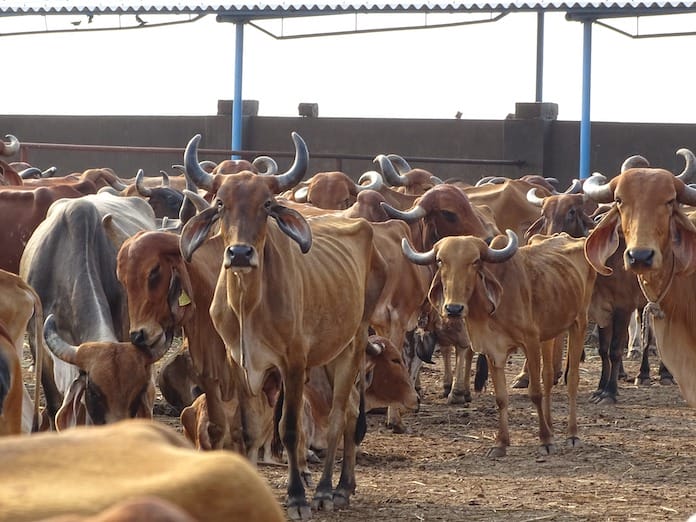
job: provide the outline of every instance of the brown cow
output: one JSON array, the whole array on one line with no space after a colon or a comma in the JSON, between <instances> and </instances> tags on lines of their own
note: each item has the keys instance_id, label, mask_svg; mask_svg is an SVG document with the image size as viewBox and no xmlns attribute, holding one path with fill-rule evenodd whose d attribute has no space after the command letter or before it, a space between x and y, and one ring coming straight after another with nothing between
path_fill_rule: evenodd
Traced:
<instances>
[{"instance_id":1,"label":"brown cow","mask_svg":"<svg viewBox=\"0 0 696 522\"><path fill-rule=\"evenodd\" d=\"M420 168L413 169L403 157L395 154L379 155L372 161L378 165L386 181L396 188L396 190L405 194L420 196L435 186L443 183L441 179L435 176L428 171Z\"/></svg>"},{"instance_id":2,"label":"brown cow","mask_svg":"<svg viewBox=\"0 0 696 522\"><path fill-rule=\"evenodd\" d=\"M473 347L487 356L490 365L499 413L499 427L495 445L487 454L492 457L504 456L510 441L508 423L508 397L505 375L506 360L511 351L522 347L527 357L530 376L529 396L536 407L539 419L540 453L547 454L555 452L551 414L551 389L553 378L552 357L553 339L565 331L569 333L568 418L568 444L572 447L578 446L576 407L580 360L587 323L587 312L596 275L585 259L583 249L584 241L562 234L541 239L518 249L516 234L508 229L508 245L501 249L492 248L481 239L471 236L454 236L441 239L427 253L415 253L404 240L404 252L412 262L423 264L437 263L438 271L431 286L429 298L438 312L445 317L464 320ZM540 389L541 360L543 356L543 395Z\"/></svg>"},{"instance_id":3,"label":"brown cow","mask_svg":"<svg viewBox=\"0 0 696 522\"><path fill-rule=\"evenodd\" d=\"M338 171L320 172L303 182L300 187L288 192L288 199L303 203L308 203L317 207L325 209L343 210L348 208L355 203L358 195L364 190L378 190L383 186L383 181L379 173L373 171L367 172L360 177L360 182L367 180L368 184L364 185L355 182L345 173Z\"/></svg>"},{"instance_id":4,"label":"brown cow","mask_svg":"<svg viewBox=\"0 0 696 522\"><path fill-rule=\"evenodd\" d=\"M300 474L302 467L300 441L303 393L306 371L313 366L328 365L333 373L333 397L328 448L323 471L313 501L314 508L329 509L346 505L355 488L355 446L364 432L364 415L358 432L358 412L349 407L356 380L362 372L370 317L384 281L385 265L381 271L374 265L380 260L373 244L373 230L367 221L328 216L305 219L298 212L280 204L274 196L298 184L307 169L308 154L303 140L293 132L296 151L294 163L284 175L262 176L248 172L226 177L210 207L189 221L182 231L181 250L187 260L204 241L218 220L225 248L217 287L210 311L214 324L234 358L246 373L245 382L254 396L260 394L269 371L276 367L281 374L284 392L280 435L288 455L288 516L307 520L311 513ZM195 179L200 170L197 158L198 134L190 141L185 154L186 173ZM340 434L344 436L342 474L335 491L332 487L333 466Z\"/></svg>"},{"instance_id":5,"label":"brown cow","mask_svg":"<svg viewBox=\"0 0 696 522\"><path fill-rule=\"evenodd\" d=\"M623 255L625 268L637 275L643 293L648 301L647 312L651 317L660 357L673 374L687 403L696 407L696 388L691 377L696 369L696 339L693 328L696 257L696 228L679 205L696 205L696 189L686 185L696 172L696 158L687 148L676 152L686 158L686 169L677 177L665 169L644 167L628 168L605 185L606 178L600 174L595 174L585 182L585 192L599 203L616 202L615 206L605 215L589 236L585 247L587 258L595 269L604 276L612 272L605 262L619 247L619 232L623 232L626 246Z\"/></svg>"},{"instance_id":6,"label":"brown cow","mask_svg":"<svg viewBox=\"0 0 696 522\"><path fill-rule=\"evenodd\" d=\"M238 520L282 522L284 518L280 506L268 485L244 458L229 452L196 452L183 437L170 428L152 421L130 420L106 426L79 427L61 432L40 433L29 437L7 437L0 439L0 500L0 522L28 522L61 515L93 515L130 499L155 496L173 504L197 520L215 522Z\"/></svg>"}]
</instances>

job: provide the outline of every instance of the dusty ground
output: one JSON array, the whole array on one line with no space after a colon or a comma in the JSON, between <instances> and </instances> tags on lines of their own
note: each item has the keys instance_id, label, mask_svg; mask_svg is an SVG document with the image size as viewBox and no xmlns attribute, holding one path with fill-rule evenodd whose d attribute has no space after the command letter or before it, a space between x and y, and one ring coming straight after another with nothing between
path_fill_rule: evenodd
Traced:
<instances>
[{"instance_id":1,"label":"dusty ground","mask_svg":"<svg viewBox=\"0 0 696 522\"><path fill-rule=\"evenodd\" d=\"M599 356L589 355L581 370L579 403L580 449L565 449L566 386L554 387L554 424L560 449L556 455L540 458L537 453L537 416L524 390L511 390L510 421L512 444L506 457L494 461L484 456L497 431L497 414L492 388L474 399L470 407L448 406L440 396L441 363L424 368L422 377L425 396L419 412L407 418L409 433L397 436L383 428L384 415L369 415L370 426L357 467L358 488L349 509L331 514L316 513L313 520L328 521L407 520L503 520L508 521L643 520L686 520L696 509L696 411L687 408L676 386L639 387L622 382L618 406L597 406L587 401L598 380ZM282 502L287 477L283 469L262 466L261 470ZM513 354L509 366L508 383L520 368L523 357ZM638 372L639 361L625 361L629 375ZM316 465L313 480L318 480L320 469ZM652 358L654 376L658 360Z\"/></svg>"}]
</instances>

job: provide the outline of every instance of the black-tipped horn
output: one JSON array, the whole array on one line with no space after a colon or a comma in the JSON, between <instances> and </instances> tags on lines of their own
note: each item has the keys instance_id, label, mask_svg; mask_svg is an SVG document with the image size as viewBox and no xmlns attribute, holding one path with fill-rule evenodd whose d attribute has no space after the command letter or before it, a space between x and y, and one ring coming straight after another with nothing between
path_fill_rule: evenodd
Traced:
<instances>
[{"instance_id":1,"label":"black-tipped horn","mask_svg":"<svg viewBox=\"0 0 696 522\"><path fill-rule=\"evenodd\" d=\"M309 159L309 155L306 144L300 135L293 131L291 134L295 149L295 157L293 163L285 173L276 175L278 186L277 191L280 192L287 190L297 185L303 178L307 171Z\"/></svg>"},{"instance_id":2,"label":"black-tipped horn","mask_svg":"<svg viewBox=\"0 0 696 522\"><path fill-rule=\"evenodd\" d=\"M218 164L216 162L209 160L204 160L199 162L200 167L206 171L207 172L211 172L216 168Z\"/></svg>"},{"instance_id":3,"label":"black-tipped horn","mask_svg":"<svg viewBox=\"0 0 696 522\"><path fill-rule=\"evenodd\" d=\"M273 175L277 174L278 170L278 166L276 161L272 158L268 156L259 156L253 160L252 164L258 173L264 175Z\"/></svg>"},{"instance_id":4,"label":"black-tipped horn","mask_svg":"<svg viewBox=\"0 0 696 522\"><path fill-rule=\"evenodd\" d=\"M15 154L19 151L20 147L20 143L18 139L14 135L8 134L4 137L9 140L7 143L3 143L3 147L1 150L2 155L11 156Z\"/></svg>"},{"instance_id":5,"label":"black-tipped horn","mask_svg":"<svg viewBox=\"0 0 696 522\"><path fill-rule=\"evenodd\" d=\"M184 155L185 176L189 179L198 187L208 191L213 190L213 176L204 170L198 162L198 146L201 139L201 135L197 134L188 142Z\"/></svg>"},{"instance_id":6,"label":"black-tipped horn","mask_svg":"<svg viewBox=\"0 0 696 522\"><path fill-rule=\"evenodd\" d=\"M440 178L434 175L430 177L430 180L433 185L437 185L444 184L444 181Z\"/></svg>"},{"instance_id":7,"label":"black-tipped horn","mask_svg":"<svg viewBox=\"0 0 696 522\"><path fill-rule=\"evenodd\" d=\"M388 154L387 157L399 174L402 175L412 170L411 166L409 164L403 157L396 154Z\"/></svg>"},{"instance_id":8,"label":"black-tipped horn","mask_svg":"<svg viewBox=\"0 0 696 522\"><path fill-rule=\"evenodd\" d=\"M684 169L681 174L676 177L685 183L690 183L696 173L696 159L692 151L686 148L682 148L677 151L677 154L682 156L685 160L686 164Z\"/></svg>"},{"instance_id":9,"label":"black-tipped horn","mask_svg":"<svg viewBox=\"0 0 696 522\"><path fill-rule=\"evenodd\" d=\"M508 238L508 244L504 247L500 249L496 249L488 246L482 258L485 261L493 263L498 263L506 261L514 255L518 248L518 238L514 231L507 229L506 234Z\"/></svg>"},{"instance_id":10,"label":"black-tipped horn","mask_svg":"<svg viewBox=\"0 0 696 522\"><path fill-rule=\"evenodd\" d=\"M143 169L139 169L136 175L135 181L135 185L137 192L141 195L146 197L150 197L152 193L150 188L145 185L144 180L144 173Z\"/></svg>"},{"instance_id":11,"label":"black-tipped horn","mask_svg":"<svg viewBox=\"0 0 696 522\"><path fill-rule=\"evenodd\" d=\"M372 190L379 191L383 187L384 183L382 176L379 172L373 171L367 171L361 175L356 186L356 191L359 192L365 190ZM368 180L368 184L364 185L362 183Z\"/></svg>"},{"instance_id":12,"label":"black-tipped horn","mask_svg":"<svg viewBox=\"0 0 696 522\"><path fill-rule=\"evenodd\" d=\"M578 194L582 192L583 183L577 178L572 180L572 182L570 186L563 194Z\"/></svg>"},{"instance_id":13,"label":"black-tipped horn","mask_svg":"<svg viewBox=\"0 0 696 522\"><path fill-rule=\"evenodd\" d=\"M632 168L649 168L650 164L648 160L644 157L640 155L632 155L624 160L621 166L620 172L624 172Z\"/></svg>"},{"instance_id":14,"label":"black-tipped horn","mask_svg":"<svg viewBox=\"0 0 696 522\"><path fill-rule=\"evenodd\" d=\"M536 192L537 188L533 188L528 191L526 195L527 199L528 202L538 207L543 207L544 199L545 198L537 196Z\"/></svg>"},{"instance_id":15,"label":"black-tipped horn","mask_svg":"<svg viewBox=\"0 0 696 522\"><path fill-rule=\"evenodd\" d=\"M436 255L434 249L428 251L423 253L417 252L412 248L409 242L406 238L402 238L401 247L402 245L402 250L407 259L413 263L421 265L429 265L434 263L436 259Z\"/></svg>"},{"instance_id":16,"label":"black-tipped horn","mask_svg":"<svg viewBox=\"0 0 696 522\"><path fill-rule=\"evenodd\" d=\"M387 156L380 154L372 161L380 166L379 167L386 181L393 186L404 186L407 182L406 178L398 173L392 163Z\"/></svg>"},{"instance_id":17,"label":"black-tipped horn","mask_svg":"<svg viewBox=\"0 0 696 522\"><path fill-rule=\"evenodd\" d=\"M696 206L696 185L685 185L683 191L679 193L677 198L678 202L687 205L692 206Z\"/></svg>"},{"instance_id":18,"label":"black-tipped horn","mask_svg":"<svg viewBox=\"0 0 696 522\"><path fill-rule=\"evenodd\" d=\"M49 178L54 177L56 172L57 172L57 167L53 166L52 166L42 171L41 176L41 178Z\"/></svg>"},{"instance_id":19,"label":"black-tipped horn","mask_svg":"<svg viewBox=\"0 0 696 522\"><path fill-rule=\"evenodd\" d=\"M609 184L606 184L607 178L603 175L599 173L593 173L591 177L585 180L583 187L584 193L598 203L612 203L614 200L613 190Z\"/></svg>"},{"instance_id":20,"label":"black-tipped horn","mask_svg":"<svg viewBox=\"0 0 696 522\"><path fill-rule=\"evenodd\" d=\"M61 338L57 331L54 314L49 314L46 318L44 324L44 337L47 346L51 351L55 355L62 360L71 364L76 364L76 360L78 347L71 345Z\"/></svg>"},{"instance_id":21,"label":"black-tipped horn","mask_svg":"<svg viewBox=\"0 0 696 522\"><path fill-rule=\"evenodd\" d=\"M486 184L492 179L496 176L485 176L475 182L475 186L480 186Z\"/></svg>"},{"instance_id":22,"label":"black-tipped horn","mask_svg":"<svg viewBox=\"0 0 696 522\"><path fill-rule=\"evenodd\" d=\"M198 212L200 212L204 210L210 206L208 202L196 192L184 188L183 192L184 196L192 203Z\"/></svg>"},{"instance_id":23,"label":"black-tipped horn","mask_svg":"<svg viewBox=\"0 0 696 522\"><path fill-rule=\"evenodd\" d=\"M408 211L402 211L395 208L385 202L380 202L380 205L388 216L393 219L398 219L410 223L412 223L426 216L427 212L426 209L417 204Z\"/></svg>"},{"instance_id":24,"label":"black-tipped horn","mask_svg":"<svg viewBox=\"0 0 696 522\"><path fill-rule=\"evenodd\" d=\"M167 188L170 187L170 180L169 176L166 171L160 169L160 173L162 177L162 182L161 187Z\"/></svg>"},{"instance_id":25,"label":"black-tipped horn","mask_svg":"<svg viewBox=\"0 0 696 522\"><path fill-rule=\"evenodd\" d=\"M37 179L41 178L42 171L38 168L34 167L30 167L25 169L18 173L22 179Z\"/></svg>"}]
</instances>

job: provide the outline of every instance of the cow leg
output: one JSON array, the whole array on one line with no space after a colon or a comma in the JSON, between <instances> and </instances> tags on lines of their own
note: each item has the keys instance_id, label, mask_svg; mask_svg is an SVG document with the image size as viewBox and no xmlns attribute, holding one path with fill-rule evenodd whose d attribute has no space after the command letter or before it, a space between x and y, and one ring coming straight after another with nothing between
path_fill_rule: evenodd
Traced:
<instances>
[{"instance_id":1,"label":"cow leg","mask_svg":"<svg viewBox=\"0 0 696 522\"><path fill-rule=\"evenodd\" d=\"M601 395L597 399L597 404L615 404L617 401L618 389L618 383L623 367L622 363L624 347L626 345L631 313L623 310L615 310L612 322L610 346L609 350L610 366L610 373Z\"/></svg>"},{"instance_id":2,"label":"cow leg","mask_svg":"<svg viewBox=\"0 0 696 522\"><path fill-rule=\"evenodd\" d=\"M217 381L206 377L200 376L201 388L206 395L206 399L209 419L209 424L207 429L210 440L211 449L223 449L226 434L229 433L232 427L228 425L227 417L222 406L222 400L220 387ZM233 442L241 442L243 452L244 436L239 432L231 436Z\"/></svg>"},{"instance_id":3,"label":"cow leg","mask_svg":"<svg viewBox=\"0 0 696 522\"><path fill-rule=\"evenodd\" d=\"M664 364L661 359L659 365L660 385L675 385L677 384L674 378L668 368Z\"/></svg>"},{"instance_id":4,"label":"cow leg","mask_svg":"<svg viewBox=\"0 0 696 522\"><path fill-rule=\"evenodd\" d=\"M311 518L311 510L306 498L305 489L301 474L299 453L305 449L300 447L300 431L302 427L301 417L303 410L303 390L305 379L305 371L304 364L296 366L289 366L284 377L284 394L283 411L279 428L281 439L287 452L288 465L287 512L288 517L293 520L307 520Z\"/></svg>"},{"instance_id":5,"label":"cow leg","mask_svg":"<svg viewBox=\"0 0 696 522\"><path fill-rule=\"evenodd\" d=\"M606 327L598 327L598 351L601 361L601 373L597 389L591 394L591 402L598 402L601 400L608 382L609 382L611 373L611 363L609 354L612 336L612 324Z\"/></svg>"},{"instance_id":6,"label":"cow leg","mask_svg":"<svg viewBox=\"0 0 696 522\"><path fill-rule=\"evenodd\" d=\"M634 310L630 315L628 330L628 341L627 345L628 349L628 358L633 359L639 359L641 356L641 346L640 323L640 310Z\"/></svg>"},{"instance_id":7,"label":"cow leg","mask_svg":"<svg viewBox=\"0 0 696 522\"><path fill-rule=\"evenodd\" d=\"M519 389L523 389L528 388L529 384L528 365L526 359L523 365L523 367L521 371L514 379L511 385L512 388Z\"/></svg>"},{"instance_id":8,"label":"cow leg","mask_svg":"<svg viewBox=\"0 0 696 522\"><path fill-rule=\"evenodd\" d=\"M455 346L455 367L454 380L452 384L451 390L447 398L447 404L467 404L471 402L471 370L473 355L473 351L470 346L463 348L459 346Z\"/></svg>"},{"instance_id":9,"label":"cow leg","mask_svg":"<svg viewBox=\"0 0 696 522\"><path fill-rule=\"evenodd\" d=\"M573 324L568 331L568 382L567 386L568 400L568 426L566 443L568 447L577 447L581 444L578 436L577 415L577 395L579 383L579 370L583 352L584 337L587 326L586 320L581 320Z\"/></svg>"},{"instance_id":10,"label":"cow leg","mask_svg":"<svg viewBox=\"0 0 696 522\"><path fill-rule=\"evenodd\" d=\"M441 344L440 349L443 362L443 370L444 374L443 379L443 398L447 398L451 392L453 384L453 374L451 357L454 347L450 345L442 346Z\"/></svg>"},{"instance_id":11,"label":"cow leg","mask_svg":"<svg viewBox=\"0 0 696 522\"><path fill-rule=\"evenodd\" d=\"M640 370L634 381L634 385L649 386L650 384L650 373L649 352L648 348L644 349L642 354Z\"/></svg>"},{"instance_id":12,"label":"cow leg","mask_svg":"<svg viewBox=\"0 0 696 522\"><path fill-rule=\"evenodd\" d=\"M566 338L565 334L557 337L554 341L553 362L553 385L557 384L563 372L562 365L563 367L563 355Z\"/></svg>"},{"instance_id":13,"label":"cow leg","mask_svg":"<svg viewBox=\"0 0 696 522\"><path fill-rule=\"evenodd\" d=\"M502 457L506 455L506 450L510 443L508 415L508 405L509 401L505 376L505 365L507 356L501 358L501 361L497 361L492 357L488 356L489 367L495 393L499 416L499 423L498 432L496 437L495 446L488 450L487 456L493 458Z\"/></svg>"},{"instance_id":14,"label":"cow leg","mask_svg":"<svg viewBox=\"0 0 696 522\"><path fill-rule=\"evenodd\" d=\"M536 407L539 420L539 433L540 443L539 452L544 455L553 454L556 450L553 439L550 414L551 388L553 380L553 339L536 346L528 346L526 350L529 381L528 394L531 401ZM545 389L548 385L548 390L542 395L540 382L541 378L541 356L543 352L545 363Z\"/></svg>"}]
</instances>

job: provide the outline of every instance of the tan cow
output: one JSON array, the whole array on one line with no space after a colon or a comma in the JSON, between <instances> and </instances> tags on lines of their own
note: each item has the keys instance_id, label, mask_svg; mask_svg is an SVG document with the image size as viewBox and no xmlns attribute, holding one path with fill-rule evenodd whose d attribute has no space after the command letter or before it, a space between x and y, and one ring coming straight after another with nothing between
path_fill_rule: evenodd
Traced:
<instances>
[{"instance_id":1,"label":"tan cow","mask_svg":"<svg viewBox=\"0 0 696 522\"><path fill-rule=\"evenodd\" d=\"M382 287L387 266L380 271L374 264L379 260L374 247L372 227L367 221L330 216L320 216L308 219L276 200L276 195L296 185L307 170L308 154L303 140L293 132L296 151L294 163L284 175L264 176L246 172L226 177L209 207L188 222L182 231L181 250L187 261L206 238L217 221L225 247L216 290L210 310L214 325L234 358L246 373L246 383L253 395L259 395L269 371L276 367L281 375L284 392L280 435L288 455L288 516L306 520L311 514L300 472L302 468L300 441L303 393L306 371L313 366L330 365L334 386L328 449L324 469L313 500L314 508L329 509L346 505L355 488L355 444L364 434L364 415L358 432L358 412L349 407L356 380L362 372L370 317ZM200 170L197 158L198 134L190 141L185 154L187 175ZM344 451L341 477L334 491L332 477L338 439L344 435Z\"/></svg>"},{"instance_id":2,"label":"tan cow","mask_svg":"<svg viewBox=\"0 0 696 522\"><path fill-rule=\"evenodd\" d=\"M27 522L63 515L94 515L125 501L152 495L173 504L198 521L227 522L234 520L280 522L284 520L281 509L270 488L245 459L230 452L196 452L182 436L164 425L144 420L129 420L105 426L78 427L62 432L41 433L28 437L8 437L0 439L0 518L0 522Z\"/></svg>"},{"instance_id":3,"label":"tan cow","mask_svg":"<svg viewBox=\"0 0 696 522\"><path fill-rule=\"evenodd\" d=\"M696 172L696 158L687 148L676 152L686 158L686 169L677 177L666 169L643 167L629 168L604 185L606 178L600 174L595 174L585 182L585 192L599 203L616 202L615 206L609 210L589 236L585 247L587 258L595 269L604 276L612 272L605 262L619 247L619 232L623 232L626 246L623 255L625 267L637 275L643 293L648 301L647 312L651 317L658 349L662 360L672 372L686 401L692 406L696 406L696 388L693 377L696 366L696 340L693 324L696 307L694 296L696 289L696 229L682 209L681 205L696 206L696 189L686 185Z\"/></svg>"},{"instance_id":4,"label":"tan cow","mask_svg":"<svg viewBox=\"0 0 696 522\"><path fill-rule=\"evenodd\" d=\"M540 453L547 454L555 451L551 413L551 390L553 379L552 354L554 338L564 332L569 333L568 418L568 444L572 447L578 446L576 407L580 360L587 323L587 312L596 275L585 259L583 249L584 240L562 234L539 240L532 244L518 249L516 234L508 229L508 245L501 249L492 248L481 239L471 236L457 236L442 238L428 253L416 253L405 240L404 251L410 261L421 264L437 264L438 270L431 286L429 298L435 309L444 317L464 320L474 349L486 355L492 368L492 375L499 412L499 427L495 445L487 454L492 457L504 456L510 443L508 423L508 397L505 375L506 360L511 351L520 348L526 353L530 377L529 396L536 407L539 419ZM540 388L541 360L543 356L543 395Z\"/></svg>"}]
</instances>

